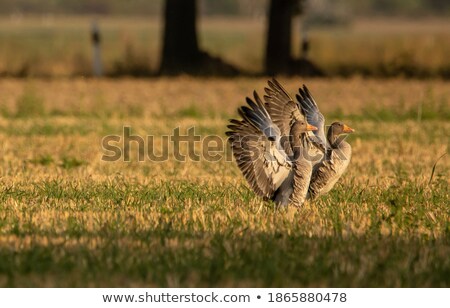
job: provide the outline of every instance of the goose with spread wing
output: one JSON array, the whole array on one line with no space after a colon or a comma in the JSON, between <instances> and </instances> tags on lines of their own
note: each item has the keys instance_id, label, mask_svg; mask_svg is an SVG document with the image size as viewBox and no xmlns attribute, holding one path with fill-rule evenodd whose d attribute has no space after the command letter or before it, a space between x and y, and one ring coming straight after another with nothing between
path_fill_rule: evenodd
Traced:
<instances>
[{"instance_id":1,"label":"goose with spread wing","mask_svg":"<svg viewBox=\"0 0 450 308\"><path fill-rule=\"evenodd\" d=\"M307 159L305 153L309 150L310 143L306 132L318 129L308 123L303 112L279 83L275 79L268 82L268 88L265 88L264 103L255 91L253 95L254 100L247 98L247 106L242 106L238 111L243 120L230 120L229 130L226 134L229 138L233 153L239 168L247 181L256 194L267 200L273 200L276 204L284 206L290 204L297 206L302 205L306 198L312 172L312 162Z\"/></svg>"},{"instance_id":2,"label":"goose with spread wing","mask_svg":"<svg viewBox=\"0 0 450 308\"><path fill-rule=\"evenodd\" d=\"M350 144L347 143L343 135L354 132L354 129L341 122L333 122L328 130L325 138L324 122L325 123L324 117L320 112L318 106L306 86L303 85L296 97L300 107L306 117L307 121L318 128L313 134L310 139L312 143L316 145L316 151L315 154L318 154L317 149L323 151L323 155L319 155L320 159L313 160L313 169L308 192L307 199L314 199L330 191L348 167L351 158L352 150Z\"/></svg>"}]
</instances>

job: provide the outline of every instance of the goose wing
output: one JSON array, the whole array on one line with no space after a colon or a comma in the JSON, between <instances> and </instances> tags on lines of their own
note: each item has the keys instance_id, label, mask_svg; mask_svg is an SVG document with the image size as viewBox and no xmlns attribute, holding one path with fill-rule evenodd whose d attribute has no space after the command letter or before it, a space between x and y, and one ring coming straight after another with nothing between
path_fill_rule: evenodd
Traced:
<instances>
[{"instance_id":1,"label":"goose wing","mask_svg":"<svg viewBox=\"0 0 450 308\"><path fill-rule=\"evenodd\" d=\"M303 84L303 88L299 88L299 94L295 95L299 106L305 116L308 123L318 128L317 130L313 132L313 136L310 139L314 144L317 147L323 151L321 152L325 152L327 147L327 142L325 136L325 127L324 129L325 120L323 115L320 111L317 104L313 98L307 87Z\"/></svg>"},{"instance_id":2,"label":"goose wing","mask_svg":"<svg viewBox=\"0 0 450 308\"><path fill-rule=\"evenodd\" d=\"M292 169L292 165L286 153L281 146L281 139L282 135L280 129L272 120L256 92L254 92L254 101L247 97L247 102L248 106L241 107L238 111L243 120L230 120L231 124L227 127L231 130L226 132L233 151L233 154L241 171L249 184L258 195L265 198L270 198L288 176Z\"/></svg>"},{"instance_id":3,"label":"goose wing","mask_svg":"<svg viewBox=\"0 0 450 308\"><path fill-rule=\"evenodd\" d=\"M296 121L305 121L305 116L302 114L300 109L287 92L276 79L268 80L268 87L265 88L266 95L264 96L265 102L265 107L273 121L279 128L282 136L282 146L286 153L290 156L292 155L292 150L289 144L289 137L292 124Z\"/></svg>"}]
</instances>

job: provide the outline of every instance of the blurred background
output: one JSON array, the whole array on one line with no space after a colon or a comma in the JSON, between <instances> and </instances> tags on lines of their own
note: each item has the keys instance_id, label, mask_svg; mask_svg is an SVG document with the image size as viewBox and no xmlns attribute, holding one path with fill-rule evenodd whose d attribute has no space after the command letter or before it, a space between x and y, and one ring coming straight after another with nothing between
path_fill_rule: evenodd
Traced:
<instances>
[{"instance_id":1,"label":"blurred background","mask_svg":"<svg viewBox=\"0 0 450 308\"><path fill-rule=\"evenodd\" d=\"M450 0L431 0L88 0L0 0L0 287L434 287L450 287L450 220L449 216L450 158ZM194 153L205 153L207 137L222 136L223 144L217 144L218 155L231 156L225 135L230 118L239 118L237 110L254 89L262 94L269 75L274 75L291 94L303 84L308 85L328 123L340 120L357 130L347 139L353 150L350 167L329 194L301 208L277 211L251 191L236 164L224 158L216 162L206 159L181 161L174 153L192 154L191 141L177 145L169 139L177 128L183 137L193 128L203 142L195 142ZM112 152L102 143L108 136L120 139L112 144L131 159L105 160ZM161 162L155 159L169 154L169 159Z\"/></svg>"},{"instance_id":2,"label":"blurred background","mask_svg":"<svg viewBox=\"0 0 450 308\"><path fill-rule=\"evenodd\" d=\"M419 78L450 78L450 2L445 0L353 0L343 1L321 0L312 1L304 0L130 0L1 0L0 5L0 76L20 77L123 76L146 76L187 74L231 76L238 75L269 75L278 74L312 76L351 76L356 75L382 77L401 76Z\"/></svg>"}]
</instances>

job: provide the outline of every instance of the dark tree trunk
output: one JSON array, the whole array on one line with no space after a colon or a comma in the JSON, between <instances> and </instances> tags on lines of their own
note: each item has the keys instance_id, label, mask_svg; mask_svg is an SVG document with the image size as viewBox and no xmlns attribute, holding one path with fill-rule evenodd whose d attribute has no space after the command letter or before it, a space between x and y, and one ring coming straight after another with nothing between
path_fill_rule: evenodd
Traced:
<instances>
[{"instance_id":1,"label":"dark tree trunk","mask_svg":"<svg viewBox=\"0 0 450 308\"><path fill-rule=\"evenodd\" d=\"M196 0L166 0L164 18L165 18L164 25L163 46L161 64L159 74L174 75L183 73L197 75L221 75L232 76L236 75L240 72L233 66L224 62L219 57L214 57L203 51L199 47L197 35L196 23L197 13Z\"/></svg>"},{"instance_id":2,"label":"dark tree trunk","mask_svg":"<svg viewBox=\"0 0 450 308\"><path fill-rule=\"evenodd\" d=\"M279 73L289 73L289 64L291 60L291 51L292 17L295 11L298 0L271 0L269 11L269 22L267 36L266 57L265 61L266 73L272 75Z\"/></svg>"},{"instance_id":3,"label":"dark tree trunk","mask_svg":"<svg viewBox=\"0 0 450 308\"><path fill-rule=\"evenodd\" d=\"M198 62L201 56L198 44L196 24L196 0L166 0L164 18L164 27L163 48L161 65L160 69L160 73L167 74L173 74L183 72L190 72Z\"/></svg>"}]
</instances>

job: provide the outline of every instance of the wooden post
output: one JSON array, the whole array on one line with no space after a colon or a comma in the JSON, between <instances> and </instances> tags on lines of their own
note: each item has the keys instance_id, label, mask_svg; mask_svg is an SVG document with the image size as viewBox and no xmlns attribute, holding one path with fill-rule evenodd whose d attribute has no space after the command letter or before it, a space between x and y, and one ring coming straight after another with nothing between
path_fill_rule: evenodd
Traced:
<instances>
[{"instance_id":1,"label":"wooden post","mask_svg":"<svg viewBox=\"0 0 450 308\"><path fill-rule=\"evenodd\" d=\"M92 23L91 32L91 39L93 47L93 73L95 77L100 77L103 75L102 68L101 56L100 47L100 33L98 25L96 20L95 19Z\"/></svg>"},{"instance_id":2,"label":"wooden post","mask_svg":"<svg viewBox=\"0 0 450 308\"><path fill-rule=\"evenodd\" d=\"M308 59L308 55L310 47L310 42L308 34L308 30L307 27L306 22L302 22L300 31L301 31L301 55L300 57L305 60Z\"/></svg>"}]
</instances>

